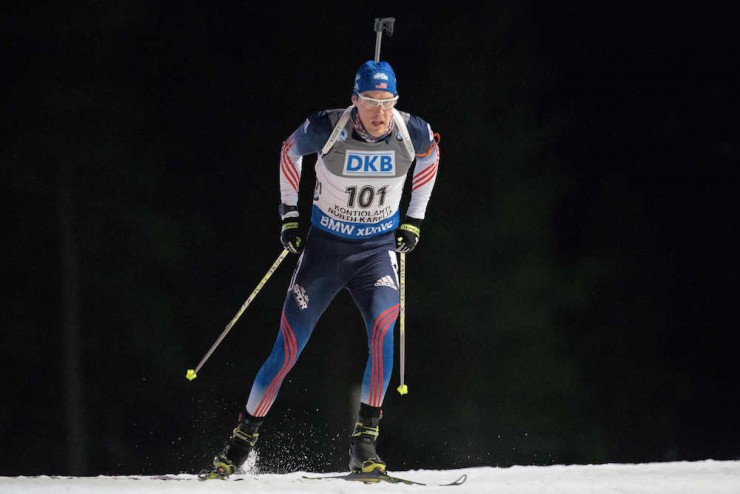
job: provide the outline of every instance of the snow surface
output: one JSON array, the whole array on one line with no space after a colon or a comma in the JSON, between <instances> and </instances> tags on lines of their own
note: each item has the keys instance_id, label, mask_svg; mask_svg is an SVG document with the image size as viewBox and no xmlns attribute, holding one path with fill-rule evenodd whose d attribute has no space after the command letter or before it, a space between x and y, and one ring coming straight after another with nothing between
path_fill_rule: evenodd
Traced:
<instances>
[{"instance_id":1,"label":"snow surface","mask_svg":"<svg viewBox=\"0 0 740 494\"><path fill-rule=\"evenodd\" d=\"M43 493L56 494L69 493L122 494L185 493L189 494L208 493L341 493L345 494L439 492L459 494L467 493L524 494L664 494L740 494L740 461L707 461L696 462L554 466L540 467L535 466L503 468L482 467L453 470L390 472L395 475L427 483L444 483L453 481L464 473L469 477L463 486L451 487L351 483L341 480L305 480L302 475L322 475L302 472L283 474L236 475L226 481L217 480L201 482L194 475L182 474L172 476L175 480L165 481L146 476L50 477L0 477L0 494L24 493Z\"/></svg>"}]
</instances>

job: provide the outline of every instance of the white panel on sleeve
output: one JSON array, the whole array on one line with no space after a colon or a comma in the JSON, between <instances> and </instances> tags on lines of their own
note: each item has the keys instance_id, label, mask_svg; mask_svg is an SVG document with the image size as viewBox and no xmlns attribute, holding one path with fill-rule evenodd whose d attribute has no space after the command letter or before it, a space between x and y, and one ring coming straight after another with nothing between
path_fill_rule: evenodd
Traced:
<instances>
[{"instance_id":1,"label":"white panel on sleeve","mask_svg":"<svg viewBox=\"0 0 740 494\"><path fill-rule=\"evenodd\" d=\"M436 180L438 167L440 156L439 146L434 142L429 152L423 156L417 155L417 158L413 176L411 197L406 214L411 217L419 219L424 219L427 206Z\"/></svg>"},{"instance_id":2,"label":"white panel on sleeve","mask_svg":"<svg viewBox=\"0 0 740 494\"><path fill-rule=\"evenodd\" d=\"M281 202L286 205L295 206L298 202L298 196L302 166L302 156L295 151L295 137L292 135L283 142L280 161L280 176Z\"/></svg>"}]
</instances>

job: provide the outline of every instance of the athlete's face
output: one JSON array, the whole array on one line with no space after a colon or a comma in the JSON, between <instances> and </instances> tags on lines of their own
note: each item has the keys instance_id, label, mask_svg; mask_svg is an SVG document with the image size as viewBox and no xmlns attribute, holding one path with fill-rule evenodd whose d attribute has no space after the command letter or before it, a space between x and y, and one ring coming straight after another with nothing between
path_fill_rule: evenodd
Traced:
<instances>
[{"instance_id":1,"label":"athlete's face","mask_svg":"<svg viewBox=\"0 0 740 494\"><path fill-rule=\"evenodd\" d=\"M390 102L394 100L393 94L387 91L367 91L361 94L366 100L356 95L352 95L352 102L357 107L359 117L366 131L374 137L380 137L386 132L392 118L393 104ZM387 104L378 104L375 100L389 100ZM388 106L387 110L382 106Z\"/></svg>"}]
</instances>

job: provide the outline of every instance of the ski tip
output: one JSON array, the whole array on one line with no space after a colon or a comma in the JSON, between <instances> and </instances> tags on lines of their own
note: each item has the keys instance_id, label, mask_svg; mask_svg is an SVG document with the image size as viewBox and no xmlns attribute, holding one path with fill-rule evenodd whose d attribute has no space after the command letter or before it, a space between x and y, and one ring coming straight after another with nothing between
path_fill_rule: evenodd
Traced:
<instances>
[{"instance_id":1,"label":"ski tip","mask_svg":"<svg viewBox=\"0 0 740 494\"><path fill-rule=\"evenodd\" d=\"M452 486L461 485L467 480L467 474L462 474L459 478L450 484L448 485Z\"/></svg>"},{"instance_id":2,"label":"ski tip","mask_svg":"<svg viewBox=\"0 0 740 494\"><path fill-rule=\"evenodd\" d=\"M197 376L197 375L194 369L188 369L186 373L186 379L188 379L190 381L194 380Z\"/></svg>"}]
</instances>

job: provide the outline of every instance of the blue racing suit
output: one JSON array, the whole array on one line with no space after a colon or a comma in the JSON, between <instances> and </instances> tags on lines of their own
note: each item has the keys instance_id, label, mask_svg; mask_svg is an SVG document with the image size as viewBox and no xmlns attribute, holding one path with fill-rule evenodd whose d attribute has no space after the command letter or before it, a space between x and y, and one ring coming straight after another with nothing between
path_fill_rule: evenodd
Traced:
<instances>
[{"instance_id":1,"label":"blue racing suit","mask_svg":"<svg viewBox=\"0 0 740 494\"><path fill-rule=\"evenodd\" d=\"M264 417L274 402L284 379L298 359L320 317L340 290L347 288L365 321L369 354L362 382L361 402L373 407L381 407L390 380L393 363L394 328L399 312L399 285L394 232L399 223L399 206L406 176L413 169L412 191L406 215L423 220L436 177L439 160L438 138L425 121L413 115L397 112L395 117L404 119L402 123L391 124L388 135L376 140L364 140L357 131L359 122L354 108L350 117L330 150L323 149L343 113L342 109L321 111L311 116L283 143L280 166L281 199L283 204L297 206L303 155L317 153L316 175L310 228L304 250L300 256L284 302L277 338L271 353L255 378L246 407L248 413L256 417ZM413 146L405 145L404 139L409 140ZM400 132L404 123L408 132Z\"/></svg>"}]
</instances>

